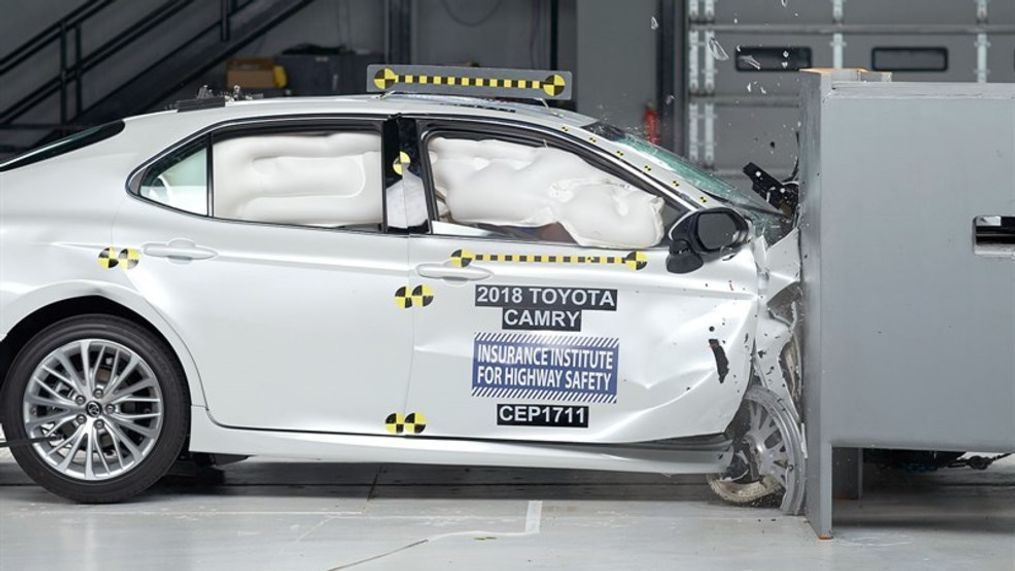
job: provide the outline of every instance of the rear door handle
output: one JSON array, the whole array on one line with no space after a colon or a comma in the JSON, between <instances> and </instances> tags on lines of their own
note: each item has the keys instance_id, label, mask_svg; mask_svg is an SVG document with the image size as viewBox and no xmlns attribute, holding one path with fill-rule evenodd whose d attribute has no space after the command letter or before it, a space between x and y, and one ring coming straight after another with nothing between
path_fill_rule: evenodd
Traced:
<instances>
[{"instance_id":1,"label":"rear door handle","mask_svg":"<svg viewBox=\"0 0 1015 571\"><path fill-rule=\"evenodd\" d=\"M174 239L167 243L150 243L142 245L142 253L147 256L160 257L182 260L202 260L211 258L217 255L215 251L210 249L198 246L193 241L186 239Z\"/></svg>"},{"instance_id":2,"label":"rear door handle","mask_svg":"<svg viewBox=\"0 0 1015 571\"><path fill-rule=\"evenodd\" d=\"M429 278L467 280L475 281L485 279L493 275L493 272L482 268L468 267L463 268L448 266L438 263L425 263L416 266L416 271L418 275Z\"/></svg>"}]
</instances>

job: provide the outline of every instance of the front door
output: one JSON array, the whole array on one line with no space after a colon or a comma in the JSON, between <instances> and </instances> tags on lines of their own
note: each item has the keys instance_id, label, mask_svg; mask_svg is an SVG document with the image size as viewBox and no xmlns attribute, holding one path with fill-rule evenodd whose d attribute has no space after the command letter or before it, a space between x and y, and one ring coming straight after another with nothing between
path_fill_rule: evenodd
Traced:
<instances>
[{"instance_id":1,"label":"front door","mask_svg":"<svg viewBox=\"0 0 1015 571\"><path fill-rule=\"evenodd\" d=\"M664 228L679 215L663 198L583 157L579 148L559 144L552 136L518 129L494 131L449 123L421 127L425 178L433 199L432 234L413 236L410 245L410 282L429 294L426 304L413 310L415 337L411 383L406 409L426 418L426 435L464 438L613 443L640 442L723 432L733 415L747 386L757 304L757 274L752 254L745 247L731 259L711 262L689 275L667 272Z\"/></svg>"},{"instance_id":2,"label":"front door","mask_svg":"<svg viewBox=\"0 0 1015 571\"><path fill-rule=\"evenodd\" d=\"M116 219L114 247L132 247L141 253L136 265L125 272L130 281L181 335L199 371L210 415L219 424L236 427L352 433L384 433L387 416L403 408L411 355L411 313L396 305L396 292L406 284L408 239L385 225L383 191L391 183L389 154L383 148L381 124L369 121L317 122L312 123L250 124L198 139L154 164L137 183L139 197L130 197Z\"/></svg>"}]
</instances>

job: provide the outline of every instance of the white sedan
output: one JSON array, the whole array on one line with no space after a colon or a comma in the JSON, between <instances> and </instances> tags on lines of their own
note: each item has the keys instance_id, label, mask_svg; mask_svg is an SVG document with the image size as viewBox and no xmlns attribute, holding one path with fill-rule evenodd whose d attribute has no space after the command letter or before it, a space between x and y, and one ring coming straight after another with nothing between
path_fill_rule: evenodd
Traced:
<instances>
[{"instance_id":1,"label":"white sedan","mask_svg":"<svg viewBox=\"0 0 1015 571\"><path fill-rule=\"evenodd\" d=\"M709 474L713 489L727 500L747 502L781 494L783 510L799 512L803 499L803 452L797 407L799 392L794 333L799 257L795 231L765 202L704 173L673 154L583 115L532 105L462 97L388 95L202 103L107 124L0 164L0 416L15 457L27 474L54 493L83 502L114 502L140 493L160 478L182 454L324 458L336 461L490 465Z\"/></svg>"}]
</instances>

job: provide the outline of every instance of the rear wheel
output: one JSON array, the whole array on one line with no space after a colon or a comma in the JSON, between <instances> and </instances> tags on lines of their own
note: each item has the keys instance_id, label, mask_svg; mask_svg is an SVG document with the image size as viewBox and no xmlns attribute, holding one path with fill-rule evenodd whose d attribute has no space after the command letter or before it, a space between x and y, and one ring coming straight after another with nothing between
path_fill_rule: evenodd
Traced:
<instances>
[{"instance_id":1,"label":"rear wheel","mask_svg":"<svg viewBox=\"0 0 1015 571\"><path fill-rule=\"evenodd\" d=\"M725 473L708 476L709 487L723 500L737 504L754 504L778 500L782 511L792 514L800 513L803 504L805 467L802 438L796 415L772 392L760 386L753 386L748 391L732 425L734 433L734 459Z\"/></svg>"},{"instance_id":2,"label":"rear wheel","mask_svg":"<svg viewBox=\"0 0 1015 571\"><path fill-rule=\"evenodd\" d=\"M20 466L34 481L54 493L79 502L97 503L121 501L145 490L166 473L183 449L189 423L189 406L183 374L165 343L143 327L122 318L100 315L89 315L65 319L40 332L26 345L15 360L2 395L4 430L9 440L44 439L33 443L14 447L12 451Z\"/></svg>"}]
</instances>

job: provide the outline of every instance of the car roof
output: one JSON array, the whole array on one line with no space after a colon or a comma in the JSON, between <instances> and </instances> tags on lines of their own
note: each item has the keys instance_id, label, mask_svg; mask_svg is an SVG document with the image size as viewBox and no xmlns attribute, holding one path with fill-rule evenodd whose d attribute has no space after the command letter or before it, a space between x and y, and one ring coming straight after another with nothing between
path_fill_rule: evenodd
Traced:
<instances>
[{"instance_id":1,"label":"car roof","mask_svg":"<svg viewBox=\"0 0 1015 571\"><path fill-rule=\"evenodd\" d=\"M390 93L381 95L355 95L281 98L228 101L223 105L201 109L184 111L170 110L135 116L125 119L129 124L160 123L172 118L176 122L193 123L206 119L209 124L231 119L284 115L348 113L387 115L402 113L429 114L450 114L465 116L512 119L549 126L564 126L580 128L596 122L594 118L560 108L552 108L539 101L525 102L472 97Z\"/></svg>"}]
</instances>

